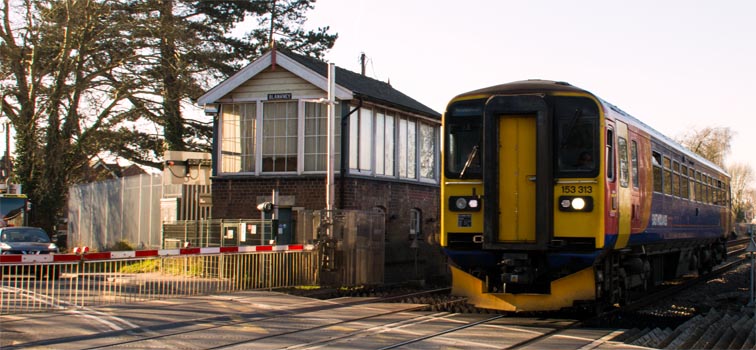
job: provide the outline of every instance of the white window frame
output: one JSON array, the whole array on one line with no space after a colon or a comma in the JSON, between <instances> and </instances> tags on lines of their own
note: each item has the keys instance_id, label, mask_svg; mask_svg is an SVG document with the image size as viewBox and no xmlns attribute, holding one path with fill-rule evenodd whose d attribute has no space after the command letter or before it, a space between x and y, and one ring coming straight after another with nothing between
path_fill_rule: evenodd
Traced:
<instances>
[{"instance_id":1,"label":"white window frame","mask_svg":"<svg viewBox=\"0 0 756 350\"><path fill-rule=\"evenodd\" d=\"M259 157L258 151L259 151L258 143L259 137L259 105L252 101L239 101L237 102L221 104L220 114L218 120L218 128L220 133L218 149L217 148L218 170L218 174L256 174ZM224 171L224 164L224 141L227 139L225 133L229 131L225 129L226 124L226 120L224 116L226 108L237 106L238 107L243 106L248 104L255 105L255 111L254 122L255 132L253 142L254 163L251 171ZM240 151L244 148L241 136L242 124L244 123L245 117L241 112L238 116L238 121L239 135L233 135L237 139L236 143L240 150L239 158L239 166L241 170L241 159L245 155ZM246 112L246 106L242 109Z\"/></svg>"},{"instance_id":2,"label":"white window frame","mask_svg":"<svg viewBox=\"0 0 756 350\"><path fill-rule=\"evenodd\" d=\"M373 175L374 163L373 159L375 150L373 146L375 127L374 111L372 107L361 107L356 113L351 115L349 121L350 130L349 137L349 169L351 174L368 175ZM369 113L370 121L365 121L367 114L363 114L364 111ZM366 126L370 127L369 131L365 131ZM369 167L366 170L363 166Z\"/></svg>"}]
</instances>

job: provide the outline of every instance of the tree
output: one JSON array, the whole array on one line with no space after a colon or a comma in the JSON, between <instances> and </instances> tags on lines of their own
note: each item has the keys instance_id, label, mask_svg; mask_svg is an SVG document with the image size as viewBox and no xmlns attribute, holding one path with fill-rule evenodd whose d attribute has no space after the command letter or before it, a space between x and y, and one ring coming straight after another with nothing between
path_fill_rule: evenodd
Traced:
<instances>
[{"instance_id":1,"label":"tree","mask_svg":"<svg viewBox=\"0 0 756 350\"><path fill-rule=\"evenodd\" d=\"M0 12L2 23L0 30L0 70L3 92L0 102L4 116L8 117L16 132L16 155L15 174L34 206L30 223L45 228L51 228L64 203L68 185L76 181L88 164L89 158L108 148L100 136L103 131L122 122L126 115L119 106L123 86L104 77L121 75L118 70L133 54L116 28L110 24L119 20L120 13L95 1L81 0L25 0L11 4L11 0L3 0Z\"/></svg>"},{"instance_id":2,"label":"tree","mask_svg":"<svg viewBox=\"0 0 756 350\"><path fill-rule=\"evenodd\" d=\"M751 199L752 190L750 187L754 179L754 174L753 170L749 165L740 163L736 163L728 165L727 170L731 177L730 187L732 202L732 209L736 222L745 222L747 218L747 214L753 210L753 203Z\"/></svg>"},{"instance_id":3,"label":"tree","mask_svg":"<svg viewBox=\"0 0 756 350\"><path fill-rule=\"evenodd\" d=\"M310 31L302 29L306 10L312 9L313 0L243 1L149 0L121 0L120 5L130 13L134 49L140 53L139 64L133 67L131 78L135 83L129 93L133 114L144 116L164 130L164 145L148 142L154 138L136 130L122 130L111 137L123 139L125 147L115 150L117 154L142 164L161 165L151 162L162 157L163 148L173 150L208 151L212 135L211 125L184 116L182 104L200 96L210 85L238 71L243 64L254 58L269 47L269 41L255 34L272 28L282 35L281 45L308 54L319 56L334 45L337 35L327 34L328 27ZM261 27L242 38L233 37L230 30L246 19L257 20ZM148 147L152 152L137 152ZM274 26L268 26L272 18Z\"/></svg>"},{"instance_id":4,"label":"tree","mask_svg":"<svg viewBox=\"0 0 756 350\"><path fill-rule=\"evenodd\" d=\"M692 151L711 161L715 164L727 170L731 177L730 181L731 201L730 205L736 222L742 222L747 219L746 214L753 211L752 191L751 187L754 179L753 169L748 165L736 163L725 167L724 161L730 150L730 141L734 134L732 130L726 127L706 127L701 129L692 129L689 132L678 138L678 142Z\"/></svg>"},{"instance_id":5,"label":"tree","mask_svg":"<svg viewBox=\"0 0 756 350\"><path fill-rule=\"evenodd\" d=\"M80 180L93 157L110 154L160 168L163 150L206 150L211 136L211 125L183 117L181 105L202 94L207 87L234 72L243 64L260 52L267 42L236 38L230 35L230 29L247 17L258 18L266 16L272 20L272 29L293 37L282 40L283 45L317 56L333 44L337 36L327 34L328 28L319 29L311 34L301 29L305 11L312 8L313 0L244 1L221 0L0 0L0 83L3 91L0 97L0 108L16 130L16 155L15 175L34 205L31 224L47 228L52 227L64 204L68 186ZM144 122L152 124L152 131L145 131ZM205 144L194 140L205 137Z\"/></svg>"},{"instance_id":6,"label":"tree","mask_svg":"<svg viewBox=\"0 0 756 350\"><path fill-rule=\"evenodd\" d=\"M724 168L724 160L730 150L730 141L735 134L729 127L705 127L700 129L692 129L676 139L679 143L695 153L698 154L717 165Z\"/></svg>"}]
</instances>

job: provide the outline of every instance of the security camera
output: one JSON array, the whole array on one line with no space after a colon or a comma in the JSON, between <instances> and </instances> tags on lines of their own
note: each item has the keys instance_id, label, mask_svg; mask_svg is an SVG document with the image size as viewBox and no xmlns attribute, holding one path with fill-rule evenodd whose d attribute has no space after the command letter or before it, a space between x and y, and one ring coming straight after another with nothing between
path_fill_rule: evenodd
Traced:
<instances>
[{"instance_id":1,"label":"security camera","mask_svg":"<svg viewBox=\"0 0 756 350\"><path fill-rule=\"evenodd\" d=\"M273 206L271 202L264 202L257 205L257 209L260 211L268 212L272 210L273 208Z\"/></svg>"}]
</instances>

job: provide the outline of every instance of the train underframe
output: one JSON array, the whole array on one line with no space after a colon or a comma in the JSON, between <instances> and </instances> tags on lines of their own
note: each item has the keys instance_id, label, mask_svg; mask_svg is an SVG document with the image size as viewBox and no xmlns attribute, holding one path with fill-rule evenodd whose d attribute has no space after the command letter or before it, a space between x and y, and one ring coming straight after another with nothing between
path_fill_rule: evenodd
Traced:
<instances>
[{"instance_id":1,"label":"train underframe","mask_svg":"<svg viewBox=\"0 0 756 350\"><path fill-rule=\"evenodd\" d=\"M686 242L682 245L664 244L635 246L627 249L586 252L487 252L496 256L497 264L487 266L452 266L455 293L466 295L471 298L471 302L480 307L511 311L540 311L579 307L602 307L626 304L643 295L646 291L667 281L689 274L706 272L726 259L725 241L721 239Z\"/></svg>"},{"instance_id":2,"label":"train underframe","mask_svg":"<svg viewBox=\"0 0 756 350\"><path fill-rule=\"evenodd\" d=\"M612 251L598 259L595 265L596 295L596 300L605 304L613 305L617 304L622 305L636 299L650 289L668 281L690 274L702 274L711 271L713 267L723 262L726 258L726 241L723 239L689 241L682 245L671 246L663 244L655 245L648 245Z\"/></svg>"}]
</instances>

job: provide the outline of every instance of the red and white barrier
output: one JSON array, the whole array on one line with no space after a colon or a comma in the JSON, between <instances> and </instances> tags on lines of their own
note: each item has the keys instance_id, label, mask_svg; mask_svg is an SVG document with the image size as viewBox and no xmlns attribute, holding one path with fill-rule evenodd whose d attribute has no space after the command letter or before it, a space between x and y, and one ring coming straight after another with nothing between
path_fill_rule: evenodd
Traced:
<instances>
[{"instance_id":1,"label":"red and white barrier","mask_svg":"<svg viewBox=\"0 0 756 350\"><path fill-rule=\"evenodd\" d=\"M224 254L266 252L309 251L314 249L314 245L291 244L293 245L257 246L247 246L190 248L150 250L124 251L101 252L89 253L89 247L77 247L73 249L74 254L20 254L0 255L0 264L33 263L57 263L83 261L111 260L171 256Z\"/></svg>"}]
</instances>

